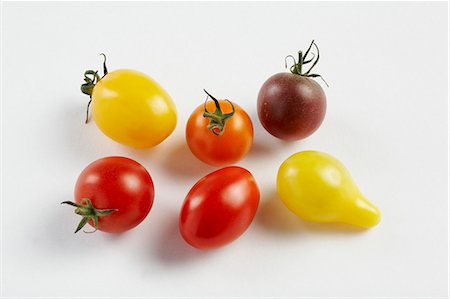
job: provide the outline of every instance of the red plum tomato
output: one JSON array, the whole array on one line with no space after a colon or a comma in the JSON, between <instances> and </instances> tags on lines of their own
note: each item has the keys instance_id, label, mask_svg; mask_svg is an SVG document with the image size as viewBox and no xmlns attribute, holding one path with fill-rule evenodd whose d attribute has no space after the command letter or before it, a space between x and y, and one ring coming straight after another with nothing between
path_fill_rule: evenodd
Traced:
<instances>
[{"instance_id":1,"label":"red plum tomato","mask_svg":"<svg viewBox=\"0 0 450 299\"><path fill-rule=\"evenodd\" d=\"M233 241L243 234L251 223L255 215L259 202L260 195L259 190L254 178L250 172L243 168L235 166L229 166L211 173L199 180L192 188L187 195L180 212L179 221L179 226L181 234L185 241L196 248L203 249L217 248Z\"/></svg>"}]
</instances>

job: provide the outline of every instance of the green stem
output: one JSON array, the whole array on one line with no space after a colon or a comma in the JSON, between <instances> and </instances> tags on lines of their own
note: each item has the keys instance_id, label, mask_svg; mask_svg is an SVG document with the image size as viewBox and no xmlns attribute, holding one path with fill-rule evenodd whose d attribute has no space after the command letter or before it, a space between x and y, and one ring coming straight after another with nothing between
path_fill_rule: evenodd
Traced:
<instances>
[{"instance_id":1,"label":"green stem","mask_svg":"<svg viewBox=\"0 0 450 299\"><path fill-rule=\"evenodd\" d=\"M291 73L302 76L307 77L320 77L325 83L328 87L328 85L321 75L315 74L311 74L312 69L315 67L319 60L320 56L319 49L317 45L313 39L306 52L303 54L302 50L298 52L298 62L296 62L295 58L291 55L286 56L285 61L285 65L287 68L287 58L292 58L295 64L290 67ZM305 72L303 72L303 66L312 62L312 64L309 69ZM316 50L316 54L310 52L313 45ZM307 56L311 53L313 57L308 59Z\"/></svg>"},{"instance_id":2,"label":"green stem","mask_svg":"<svg viewBox=\"0 0 450 299\"><path fill-rule=\"evenodd\" d=\"M299 51L299 60L297 68L297 74L301 75L302 73L302 67L304 63L304 56L302 55L302 51Z\"/></svg>"},{"instance_id":3,"label":"green stem","mask_svg":"<svg viewBox=\"0 0 450 299\"><path fill-rule=\"evenodd\" d=\"M104 74L103 74L102 78L106 76L108 73L108 71L106 65L106 55L103 53L99 54L102 55L104 58L103 66L103 70Z\"/></svg>"},{"instance_id":4,"label":"green stem","mask_svg":"<svg viewBox=\"0 0 450 299\"><path fill-rule=\"evenodd\" d=\"M90 100L87 107L86 118L85 123L88 123L89 117L89 109L92 98L92 94L95 86L98 82L108 74L108 71L106 65L106 55L102 53L100 55L104 56L103 67L103 76L100 78L99 74L98 76L98 71L90 70L85 71L84 76L84 81L86 82L81 85L81 90L82 92L90 97Z\"/></svg>"},{"instance_id":5,"label":"green stem","mask_svg":"<svg viewBox=\"0 0 450 299\"><path fill-rule=\"evenodd\" d=\"M226 122L233 116L235 112L235 108L232 102L228 100L224 100L229 102L232 108L232 112L224 114L221 109L219 101L215 97L210 94L204 89L205 92L208 96L204 104L204 110L203 117L207 118L209 119L209 123L207 127L214 135L218 136L223 134L225 129ZM206 107L207 101L209 96L213 100L215 105L215 109L213 112L209 112Z\"/></svg>"},{"instance_id":6,"label":"green stem","mask_svg":"<svg viewBox=\"0 0 450 299\"><path fill-rule=\"evenodd\" d=\"M77 227L75 233L79 231L91 220L93 221L95 230L90 232L89 233L95 232L98 228L98 218L108 215L119 210L115 209L96 209L92 204L89 198L83 198L80 204L73 202L69 201L65 201L60 204L67 204L76 207L75 213L83 217L82 218ZM83 231L87 233L89 232Z\"/></svg>"}]
</instances>

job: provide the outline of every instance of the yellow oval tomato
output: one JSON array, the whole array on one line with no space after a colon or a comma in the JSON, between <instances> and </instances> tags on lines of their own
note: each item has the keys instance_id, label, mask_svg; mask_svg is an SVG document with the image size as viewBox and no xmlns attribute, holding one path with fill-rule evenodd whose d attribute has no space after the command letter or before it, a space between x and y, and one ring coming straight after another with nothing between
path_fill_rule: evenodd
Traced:
<instances>
[{"instance_id":1,"label":"yellow oval tomato","mask_svg":"<svg viewBox=\"0 0 450 299\"><path fill-rule=\"evenodd\" d=\"M176 110L175 106L170 97L156 82L146 75L137 71L123 69L125 70L116 70L108 73L95 84L92 91L92 111L94 120L102 132L113 140L126 145L137 148L147 148L152 147L160 143L172 133L175 128L177 120Z\"/></svg>"},{"instance_id":2,"label":"yellow oval tomato","mask_svg":"<svg viewBox=\"0 0 450 299\"><path fill-rule=\"evenodd\" d=\"M377 224L380 220L380 210L364 197L364 196L353 181L350 175L344 166L335 158L327 154L315 151L305 151L294 154L283 162L279 169L277 177L277 191L284 204L293 212L306 220L321 222L340 222L362 227L371 227Z\"/></svg>"}]
</instances>

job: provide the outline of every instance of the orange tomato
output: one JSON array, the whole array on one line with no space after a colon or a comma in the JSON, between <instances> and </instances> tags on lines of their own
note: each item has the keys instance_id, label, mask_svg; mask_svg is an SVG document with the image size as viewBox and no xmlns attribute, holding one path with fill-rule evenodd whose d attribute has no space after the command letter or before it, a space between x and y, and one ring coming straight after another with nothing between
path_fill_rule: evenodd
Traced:
<instances>
[{"instance_id":1,"label":"orange tomato","mask_svg":"<svg viewBox=\"0 0 450 299\"><path fill-rule=\"evenodd\" d=\"M197 158L206 163L215 166L222 166L235 163L243 158L249 151L253 142L253 126L249 116L241 107L227 100L218 100L208 94L213 100L199 106L191 114L186 127L186 140L189 147L192 152Z\"/></svg>"}]
</instances>

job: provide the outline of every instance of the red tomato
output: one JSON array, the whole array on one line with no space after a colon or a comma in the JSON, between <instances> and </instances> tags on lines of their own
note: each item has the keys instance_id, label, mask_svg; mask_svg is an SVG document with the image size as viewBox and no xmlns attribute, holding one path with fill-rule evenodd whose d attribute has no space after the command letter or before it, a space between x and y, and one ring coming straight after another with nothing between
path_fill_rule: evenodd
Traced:
<instances>
[{"instance_id":1,"label":"red tomato","mask_svg":"<svg viewBox=\"0 0 450 299\"><path fill-rule=\"evenodd\" d=\"M253 125L248 115L241 107L226 100L218 100L207 93L213 100L206 103L206 107L202 104L195 109L188 120L186 128L186 140L190 149L195 156L202 161L208 164L216 166L223 166L235 163L243 158L249 151L253 142Z\"/></svg>"},{"instance_id":2,"label":"red tomato","mask_svg":"<svg viewBox=\"0 0 450 299\"><path fill-rule=\"evenodd\" d=\"M142 165L131 159L123 157L107 157L95 161L89 165L83 170L78 179L75 188L75 202L63 202L76 207L75 212L83 217L76 231L77 232L87 223L97 229L105 232L116 233L124 232L136 226L143 221L148 214L152 206L154 197L154 186L150 175Z\"/></svg>"},{"instance_id":3,"label":"red tomato","mask_svg":"<svg viewBox=\"0 0 450 299\"><path fill-rule=\"evenodd\" d=\"M211 173L201 179L192 187L185 200L182 207L179 220L179 226L181 234L185 241L194 247L201 249L208 249L222 246L238 238L248 227L251 223L255 215L259 203L260 193L254 178L249 171L240 167L233 166L231 167L226 167Z\"/></svg>"}]
</instances>

